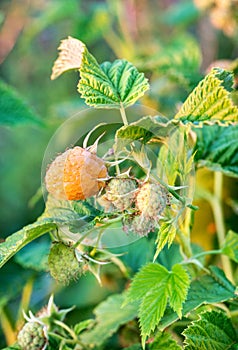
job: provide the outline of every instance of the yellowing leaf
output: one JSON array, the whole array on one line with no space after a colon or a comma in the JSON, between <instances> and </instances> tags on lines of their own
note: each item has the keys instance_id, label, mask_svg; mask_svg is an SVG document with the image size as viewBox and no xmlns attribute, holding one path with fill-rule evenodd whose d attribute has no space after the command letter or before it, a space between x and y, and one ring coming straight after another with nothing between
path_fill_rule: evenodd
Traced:
<instances>
[{"instance_id":1,"label":"yellowing leaf","mask_svg":"<svg viewBox=\"0 0 238 350\"><path fill-rule=\"evenodd\" d=\"M55 79L63 73L69 70L74 69L79 69L81 65L83 54L85 50L85 44L78 40L69 36L67 39L62 40L60 45L58 49L60 51L59 56L55 62L52 71L51 79L53 80Z\"/></svg>"},{"instance_id":2,"label":"yellowing leaf","mask_svg":"<svg viewBox=\"0 0 238 350\"><path fill-rule=\"evenodd\" d=\"M238 121L238 108L233 103L230 97L231 84L232 78L232 73L226 71L215 67L197 86L188 97L175 117L175 119L179 119L183 121L189 121L193 122L210 120L215 121Z\"/></svg>"}]
</instances>

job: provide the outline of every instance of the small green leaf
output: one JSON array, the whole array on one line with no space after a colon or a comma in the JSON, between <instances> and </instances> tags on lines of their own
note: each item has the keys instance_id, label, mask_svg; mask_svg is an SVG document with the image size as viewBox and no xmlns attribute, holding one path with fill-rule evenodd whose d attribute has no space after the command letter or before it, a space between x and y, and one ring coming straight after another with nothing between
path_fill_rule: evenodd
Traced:
<instances>
[{"instance_id":1,"label":"small green leaf","mask_svg":"<svg viewBox=\"0 0 238 350\"><path fill-rule=\"evenodd\" d=\"M123 59L114 61L113 63L105 62L100 66L94 57L94 56L89 53L84 43L79 40L70 37L62 41L59 50L61 51L58 58L54 64L53 71L51 78L54 79L66 71L72 69L79 69L80 73L80 80L78 86L78 90L88 106L93 106L97 108L116 108L127 107L134 104L149 88L148 80L145 78L143 73L139 73L137 69L129 62Z\"/></svg>"},{"instance_id":2,"label":"small green leaf","mask_svg":"<svg viewBox=\"0 0 238 350\"><path fill-rule=\"evenodd\" d=\"M230 230L226 236L225 241L222 247L222 253L228 256L229 258L238 263L238 234Z\"/></svg>"},{"instance_id":3,"label":"small green leaf","mask_svg":"<svg viewBox=\"0 0 238 350\"><path fill-rule=\"evenodd\" d=\"M238 141L237 143L238 135L238 124L234 125L230 125L225 127L218 125L204 125L201 129L193 128L197 135L197 139L195 160L199 167L206 167L214 171L220 171L229 176L238 176Z\"/></svg>"},{"instance_id":4,"label":"small green leaf","mask_svg":"<svg viewBox=\"0 0 238 350\"><path fill-rule=\"evenodd\" d=\"M161 265L154 263L149 263L141 268L140 270L135 276L127 292L126 297L126 301L124 302L128 303L135 300L142 299L149 291L155 287L158 287L161 283L163 281L167 279L168 277L168 270L164 267Z\"/></svg>"},{"instance_id":5,"label":"small green leaf","mask_svg":"<svg viewBox=\"0 0 238 350\"><path fill-rule=\"evenodd\" d=\"M117 130L115 138L115 144L114 149L115 147L116 152L120 152L126 146L131 144L132 141L139 140L143 143L147 143L150 139L155 137L162 140L168 136L175 129L179 123L178 121L169 121L165 118L160 116L151 117L153 116L146 116L141 118L137 121L130 124L126 126L124 126Z\"/></svg>"},{"instance_id":6,"label":"small green leaf","mask_svg":"<svg viewBox=\"0 0 238 350\"><path fill-rule=\"evenodd\" d=\"M158 332L152 344L150 344L149 349L152 350L178 350L182 349L177 343L171 336L169 333L163 332Z\"/></svg>"},{"instance_id":7,"label":"small green leaf","mask_svg":"<svg viewBox=\"0 0 238 350\"><path fill-rule=\"evenodd\" d=\"M183 306L183 310L182 314L185 316L191 311L196 309L203 304L211 304L223 302L231 299L236 298L235 287L231 283L226 277L223 271L217 267L211 265L210 269L210 273L198 278L191 283L188 293L187 298ZM163 330L178 319L177 314L170 309L167 309L163 318L162 318L159 329Z\"/></svg>"},{"instance_id":8,"label":"small green leaf","mask_svg":"<svg viewBox=\"0 0 238 350\"><path fill-rule=\"evenodd\" d=\"M211 311L213 312L206 312L200 315L198 320L193 322L183 333L185 337L185 350L225 350L231 349L232 345L237 344L237 335L235 329L234 329L230 319L222 312Z\"/></svg>"},{"instance_id":9,"label":"small green leaf","mask_svg":"<svg viewBox=\"0 0 238 350\"><path fill-rule=\"evenodd\" d=\"M189 121L193 122L210 120L215 121L238 121L238 108L233 103L229 95L231 85L232 73L222 70L224 69L214 68L197 86L188 97L179 111L174 118L184 121Z\"/></svg>"},{"instance_id":10,"label":"small green leaf","mask_svg":"<svg viewBox=\"0 0 238 350\"><path fill-rule=\"evenodd\" d=\"M87 320L77 323L78 324L74 325L74 333L75 331L76 335L78 335L83 331L89 328L91 328L94 322L94 320L90 319Z\"/></svg>"},{"instance_id":11,"label":"small green leaf","mask_svg":"<svg viewBox=\"0 0 238 350\"><path fill-rule=\"evenodd\" d=\"M43 123L23 100L14 89L6 84L2 81L0 81L0 125L9 125L9 126L28 123L34 124L43 125Z\"/></svg>"},{"instance_id":12,"label":"small green leaf","mask_svg":"<svg viewBox=\"0 0 238 350\"><path fill-rule=\"evenodd\" d=\"M115 333L120 326L131 320L135 318L137 314L138 305L134 304L122 309L121 306L125 298L124 295L117 294L111 296L106 300L100 304L95 308L94 312L96 316L96 325L93 329L88 331L84 333L80 336L80 340L90 348L101 344L114 333Z\"/></svg>"},{"instance_id":13,"label":"small green leaf","mask_svg":"<svg viewBox=\"0 0 238 350\"><path fill-rule=\"evenodd\" d=\"M51 231L56 228L56 224L49 219L42 219L38 221L25 227L19 231L7 237L6 241L0 244L0 268L14 255L22 248L29 243L35 239L46 233Z\"/></svg>"},{"instance_id":14,"label":"small green leaf","mask_svg":"<svg viewBox=\"0 0 238 350\"><path fill-rule=\"evenodd\" d=\"M186 298L190 282L189 277L184 267L178 264L177 264L172 267L172 271L169 271L161 265L154 263L150 263L145 266L136 274L126 295L126 300L124 304L137 300L141 300L139 311L139 319L142 335L142 344L144 348L146 337L153 331L160 321L164 313L168 302L180 318L182 314L182 305Z\"/></svg>"},{"instance_id":15,"label":"small green leaf","mask_svg":"<svg viewBox=\"0 0 238 350\"><path fill-rule=\"evenodd\" d=\"M188 274L186 270L182 265L178 264L177 264L172 267L172 272L170 275L170 280L168 285L168 289L169 301L170 305L180 318L182 317L182 306L184 302L186 299L188 290L190 283L190 279Z\"/></svg>"},{"instance_id":16,"label":"small green leaf","mask_svg":"<svg viewBox=\"0 0 238 350\"><path fill-rule=\"evenodd\" d=\"M165 281L163 281L158 285L150 290L147 290L146 294L142 299L139 310L139 315L138 313L139 318L142 336L142 345L145 344L146 337L153 331L154 331L160 320L164 314L166 308L168 297L167 282L168 276Z\"/></svg>"},{"instance_id":17,"label":"small green leaf","mask_svg":"<svg viewBox=\"0 0 238 350\"><path fill-rule=\"evenodd\" d=\"M158 232L158 236L156 240L157 245L156 250L155 257L154 255L154 260L156 259L158 255L167 243L169 247L173 242L174 239L176 235L176 228L173 221L162 221Z\"/></svg>"}]
</instances>

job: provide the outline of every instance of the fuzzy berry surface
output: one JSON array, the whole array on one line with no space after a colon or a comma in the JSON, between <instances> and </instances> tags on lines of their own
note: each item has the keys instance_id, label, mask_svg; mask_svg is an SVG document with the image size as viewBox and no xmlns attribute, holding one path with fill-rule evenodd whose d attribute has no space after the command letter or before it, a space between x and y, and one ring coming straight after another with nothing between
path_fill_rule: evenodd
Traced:
<instances>
[{"instance_id":1,"label":"fuzzy berry surface","mask_svg":"<svg viewBox=\"0 0 238 350\"><path fill-rule=\"evenodd\" d=\"M164 189L161 185L153 183L144 183L139 190L136 197L136 207L140 212L143 217L147 219L151 218L152 219L156 219L158 218L165 208L167 204L167 198L166 193Z\"/></svg>"},{"instance_id":2,"label":"fuzzy berry surface","mask_svg":"<svg viewBox=\"0 0 238 350\"><path fill-rule=\"evenodd\" d=\"M46 349L47 344L47 340L44 329L45 327L41 324L37 322L27 322L23 327L18 334L17 340L20 347L24 350L41 350Z\"/></svg>"},{"instance_id":3,"label":"fuzzy berry surface","mask_svg":"<svg viewBox=\"0 0 238 350\"><path fill-rule=\"evenodd\" d=\"M136 182L135 180L127 178L114 178L112 179L111 179L106 188L104 196L103 195L104 199L105 200L109 202L111 206L110 208L116 210L123 211L131 207L132 204L135 198L136 190L137 189Z\"/></svg>"},{"instance_id":4,"label":"fuzzy berry surface","mask_svg":"<svg viewBox=\"0 0 238 350\"><path fill-rule=\"evenodd\" d=\"M48 259L48 264L51 276L59 283L64 285L68 285L72 280L75 280L80 277L81 273L81 269L78 261L75 255L75 251L73 247L68 246L61 242L57 242L52 245Z\"/></svg>"}]
</instances>

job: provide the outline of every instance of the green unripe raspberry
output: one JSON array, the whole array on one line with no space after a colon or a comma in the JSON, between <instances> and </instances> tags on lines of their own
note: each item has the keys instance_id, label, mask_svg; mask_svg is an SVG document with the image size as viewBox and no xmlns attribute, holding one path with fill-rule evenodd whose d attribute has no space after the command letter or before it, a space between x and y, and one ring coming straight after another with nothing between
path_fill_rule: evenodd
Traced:
<instances>
[{"instance_id":1,"label":"green unripe raspberry","mask_svg":"<svg viewBox=\"0 0 238 350\"><path fill-rule=\"evenodd\" d=\"M125 210L131 207L135 197L136 183L137 182L132 179L126 178L113 178L108 184L106 188L106 192L104 196L104 200L106 200L111 204L114 209L121 211Z\"/></svg>"},{"instance_id":2,"label":"green unripe raspberry","mask_svg":"<svg viewBox=\"0 0 238 350\"><path fill-rule=\"evenodd\" d=\"M163 187L158 184L150 183L144 183L140 189L137 194L136 201L136 206L138 210L139 210L143 217L148 218L154 219L158 219L160 215L165 208L167 204L167 198L166 193Z\"/></svg>"},{"instance_id":3,"label":"green unripe raspberry","mask_svg":"<svg viewBox=\"0 0 238 350\"><path fill-rule=\"evenodd\" d=\"M65 285L69 284L72 280L76 280L81 274L81 268L77 259L75 255L75 251L73 247L67 246L61 242L59 242L52 245L48 259L48 264L51 276L59 283Z\"/></svg>"},{"instance_id":4,"label":"green unripe raspberry","mask_svg":"<svg viewBox=\"0 0 238 350\"><path fill-rule=\"evenodd\" d=\"M48 343L46 334L46 330L45 326L37 322L27 322L23 327L18 334L17 340L20 347L24 350L41 350L46 349L47 343Z\"/></svg>"}]
</instances>

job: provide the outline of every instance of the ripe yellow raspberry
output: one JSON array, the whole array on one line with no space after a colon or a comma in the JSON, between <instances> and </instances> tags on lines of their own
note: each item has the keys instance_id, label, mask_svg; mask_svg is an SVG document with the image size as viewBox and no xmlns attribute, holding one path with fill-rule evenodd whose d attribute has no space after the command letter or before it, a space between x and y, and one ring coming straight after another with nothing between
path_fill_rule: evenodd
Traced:
<instances>
[{"instance_id":1,"label":"ripe yellow raspberry","mask_svg":"<svg viewBox=\"0 0 238 350\"><path fill-rule=\"evenodd\" d=\"M147 219L151 218L152 219L159 219L160 214L162 213L165 208L167 204L167 198L166 193L164 189L161 185L153 183L144 183L139 190L136 197L136 207L140 212L143 217Z\"/></svg>"},{"instance_id":2,"label":"ripe yellow raspberry","mask_svg":"<svg viewBox=\"0 0 238 350\"><path fill-rule=\"evenodd\" d=\"M107 177L107 169L103 160L98 157L94 154L83 148L77 146L68 150L56 157L49 167L46 173L45 180L47 190L57 199L70 200L82 200L91 197L99 192L100 188L104 186L104 181L98 179Z\"/></svg>"}]
</instances>

